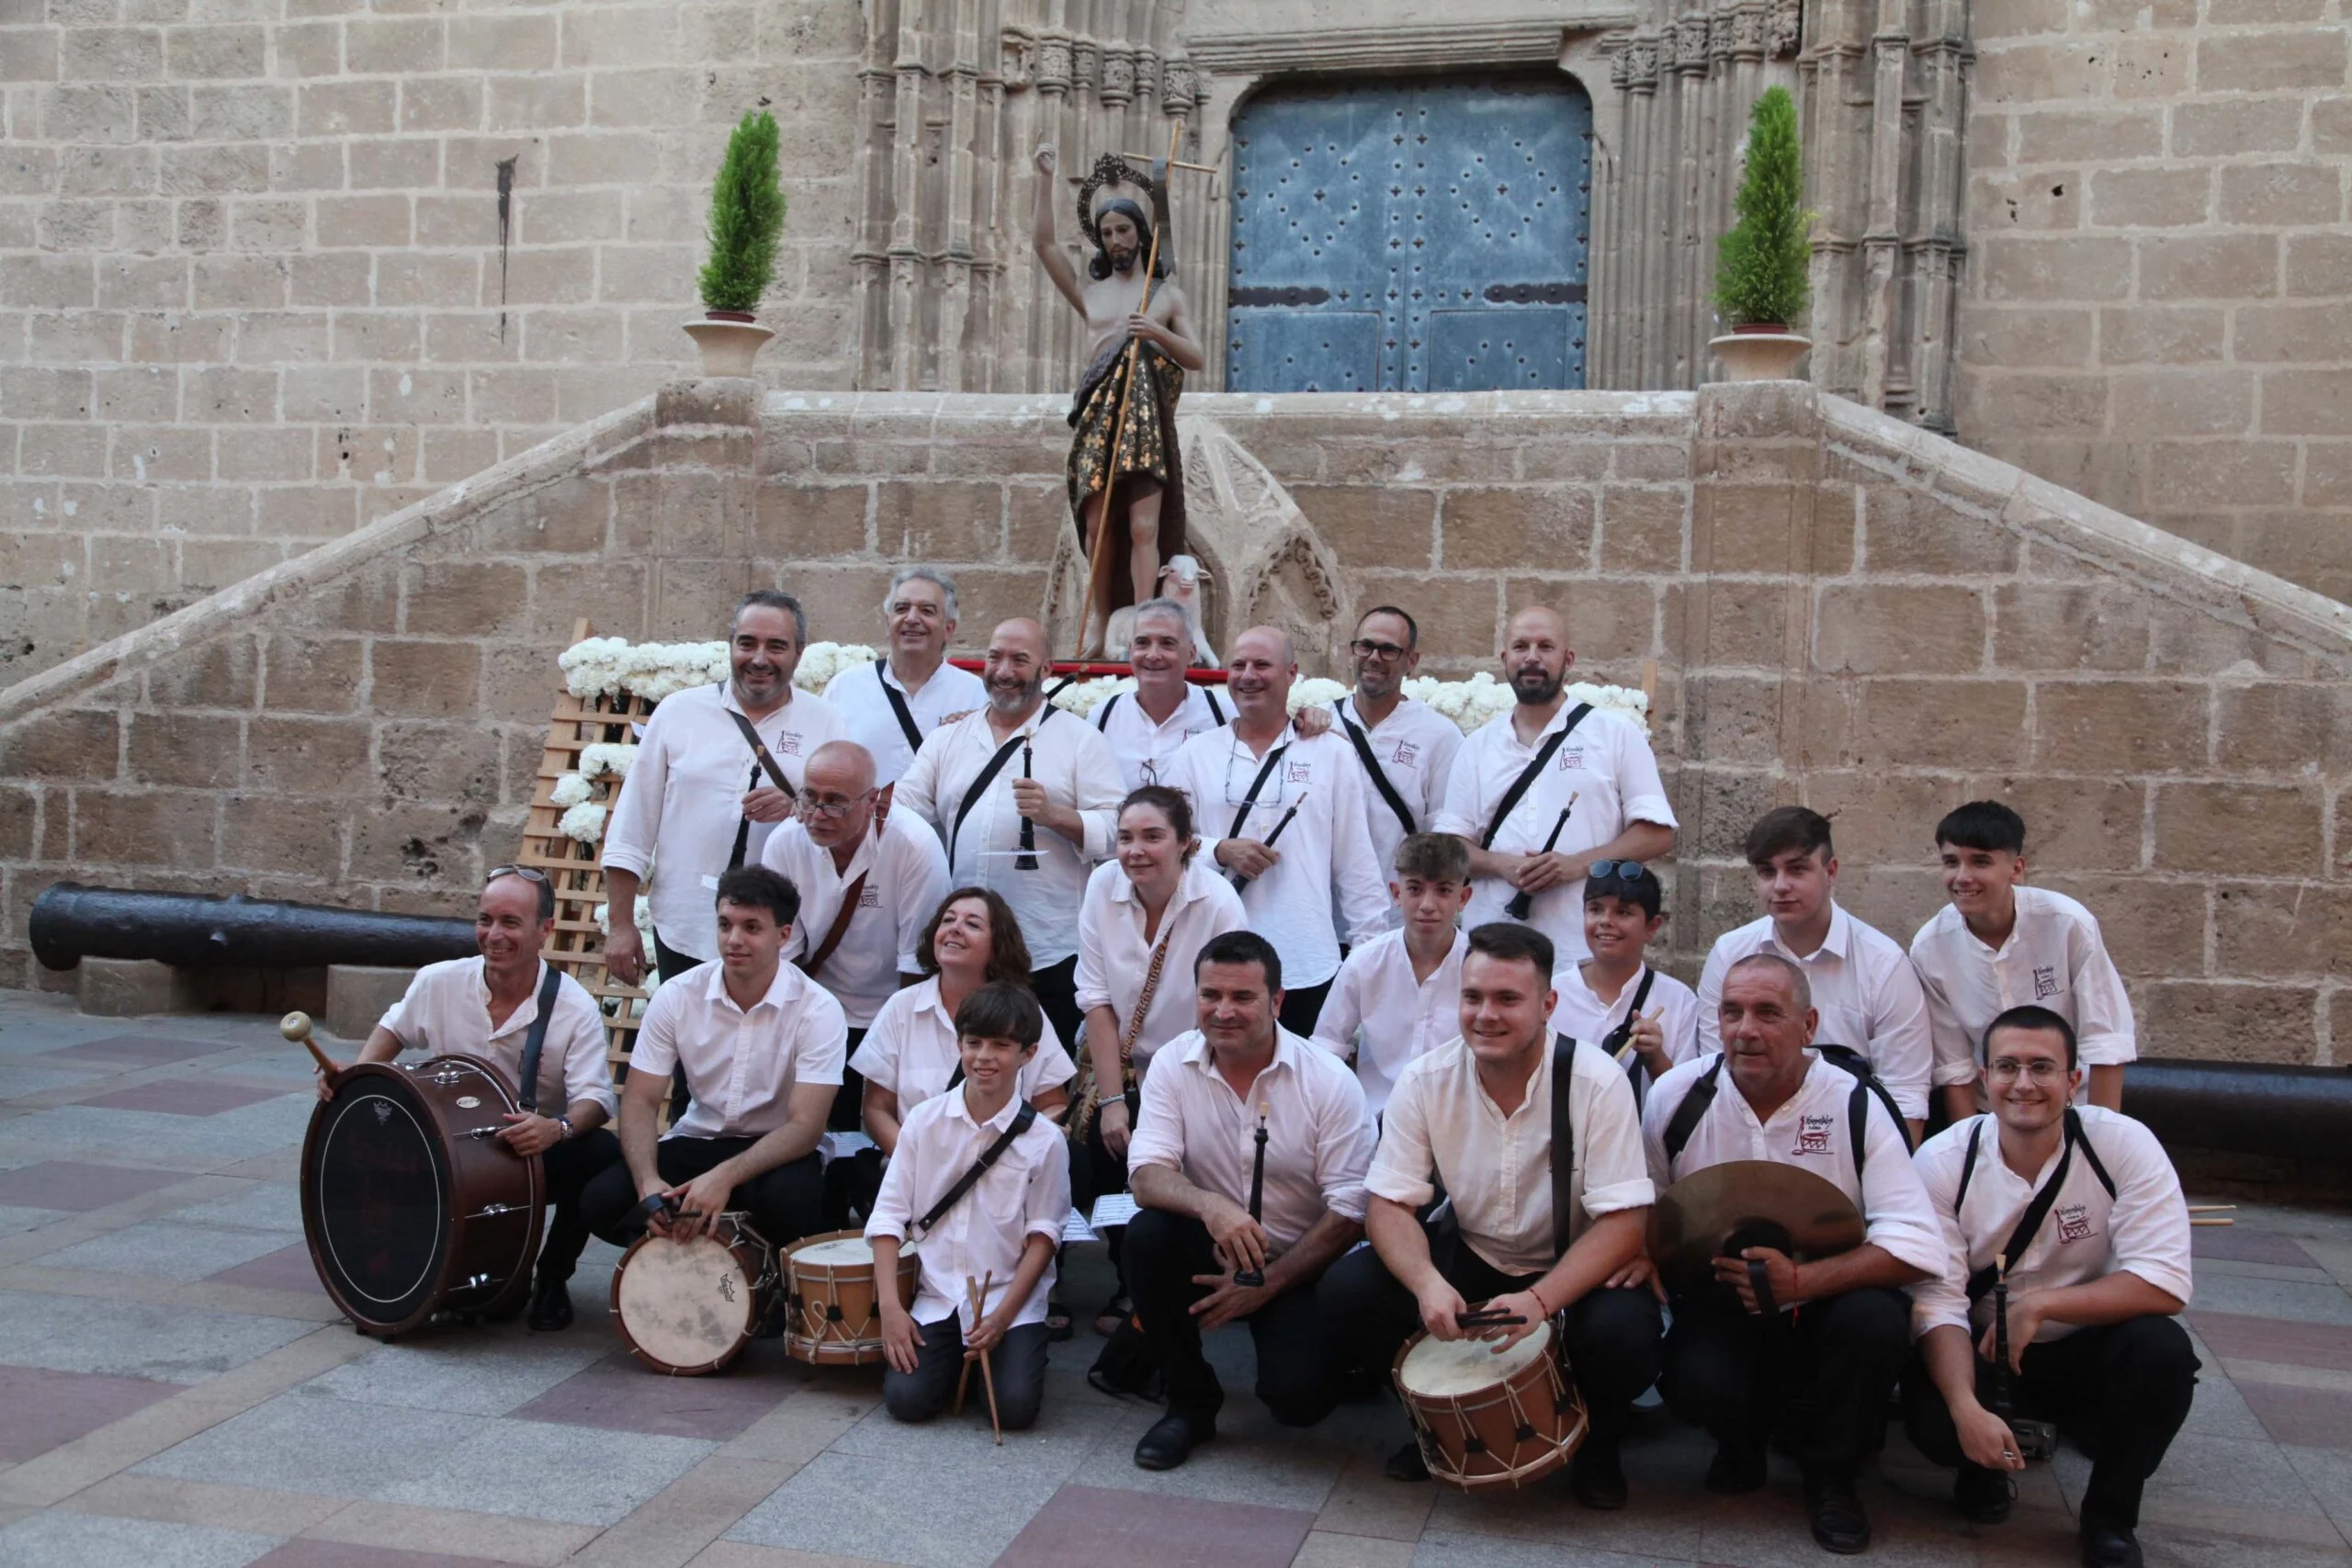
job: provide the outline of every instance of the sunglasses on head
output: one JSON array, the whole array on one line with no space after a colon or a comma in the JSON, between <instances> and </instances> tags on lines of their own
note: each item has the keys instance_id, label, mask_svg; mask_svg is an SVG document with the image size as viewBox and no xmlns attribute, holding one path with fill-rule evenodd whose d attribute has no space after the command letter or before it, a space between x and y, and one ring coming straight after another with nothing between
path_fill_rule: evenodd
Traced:
<instances>
[{"instance_id":1,"label":"sunglasses on head","mask_svg":"<svg viewBox=\"0 0 2352 1568\"><path fill-rule=\"evenodd\" d=\"M491 869L485 878L485 883L505 876L515 876L536 884L548 885L550 880L545 873L534 867L516 864L503 864Z\"/></svg>"},{"instance_id":2,"label":"sunglasses on head","mask_svg":"<svg viewBox=\"0 0 2352 1568\"><path fill-rule=\"evenodd\" d=\"M1614 879L1626 882L1639 882L1647 873L1643 863L1632 860L1603 860L1592 863L1588 874L1589 879Z\"/></svg>"}]
</instances>

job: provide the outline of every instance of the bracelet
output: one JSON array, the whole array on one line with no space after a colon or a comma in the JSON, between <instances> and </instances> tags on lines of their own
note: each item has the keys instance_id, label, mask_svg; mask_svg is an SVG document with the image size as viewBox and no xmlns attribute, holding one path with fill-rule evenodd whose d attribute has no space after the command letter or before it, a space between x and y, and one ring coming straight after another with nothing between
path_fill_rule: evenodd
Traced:
<instances>
[{"instance_id":1,"label":"bracelet","mask_svg":"<svg viewBox=\"0 0 2352 1568\"><path fill-rule=\"evenodd\" d=\"M560 1115L556 1120L561 1140L569 1141L574 1134L574 1129L567 1115Z\"/></svg>"}]
</instances>

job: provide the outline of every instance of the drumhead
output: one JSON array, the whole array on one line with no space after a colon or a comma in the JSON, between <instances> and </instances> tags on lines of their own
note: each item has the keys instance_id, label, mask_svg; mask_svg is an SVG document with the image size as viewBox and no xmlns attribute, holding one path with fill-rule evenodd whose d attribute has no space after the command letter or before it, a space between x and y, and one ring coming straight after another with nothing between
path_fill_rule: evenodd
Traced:
<instances>
[{"instance_id":1,"label":"drumhead","mask_svg":"<svg viewBox=\"0 0 2352 1568\"><path fill-rule=\"evenodd\" d=\"M796 1263L816 1266L871 1265L873 1258L872 1245L864 1235L852 1235L812 1242L791 1250L790 1257Z\"/></svg>"},{"instance_id":2,"label":"drumhead","mask_svg":"<svg viewBox=\"0 0 2352 1568\"><path fill-rule=\"evenodd\" d=\"M423 1107L396 1077L370 1076L349 1085L325 1106L311 1168L319 1221L318 1250L356 1310L374 1322L395 1322L421 1307L438 1283L448 1237L448 1172L437 1129Z\"/></svg>"},{"instance_id":3,"label":"drumhead","mask_svg":"<svg viewBox=\"0 0 2352 1568\"><path fill-rule=\"evenodd\" d=\"M705 1235L685 1242L649 1235L625 1257L616 1280L615 1304L624 1336L643 1355L672 1369L691 1370L706 1367L733 1351L753 1327L754 1291L733 1250Z\"/></svg>"},{"instance_id":4,"label":"drumhead","mask_svg":"<svg viewBox=\"0 0 2352 1568\"><path fill-rule=\"evenodd\" d=\"M1405 1357L1396 1374L1401 1386L1411 1393L1435 1398L1462 1397L1497 1387L1548 1352L1553 1326L1547 1320L1514 1345L1498 1352L1492 1343L1474 1340L1444 1341L1424 1337Z\"/></svg>"}]
</instances>

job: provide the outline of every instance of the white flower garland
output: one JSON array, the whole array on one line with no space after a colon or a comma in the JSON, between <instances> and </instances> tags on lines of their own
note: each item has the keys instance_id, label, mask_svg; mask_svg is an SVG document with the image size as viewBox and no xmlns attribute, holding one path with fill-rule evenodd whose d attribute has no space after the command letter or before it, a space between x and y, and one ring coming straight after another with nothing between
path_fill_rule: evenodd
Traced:
<instances>
[{"instance_id":1,"label":"white flower garland","mask_svg":"<svg viewBox=\"0 0 2352 1568\"><path fill-rule=\"evenodd\" d=\"M633 761L637 747L628 743L594 743L582 748L580 761L582 775L591 779L609 774L617 781L626 777Z\"/></svg>"},{"instance_id":2,"label":"white flower garland","mask_svg":"<svg viewBox=\"0 0 2352 1568\"><path fill-rule=\"evenodd\" d=\"M592 800L593 787L582 774L573 773L561 775L551 788L550 800L555 807L570 809Z\"/></svg>"},{"instance_id":3,"label":"white flower garland","mask_svg":"<svg viewBox=\"0 0 2352 1568\"><path fill-rule=\"evenodd\" d=\"M601 843L607 813L605 806L582 801L570 807L558 823L558 831L580 842L593 846Z\"/></svg>"}]
</instances>

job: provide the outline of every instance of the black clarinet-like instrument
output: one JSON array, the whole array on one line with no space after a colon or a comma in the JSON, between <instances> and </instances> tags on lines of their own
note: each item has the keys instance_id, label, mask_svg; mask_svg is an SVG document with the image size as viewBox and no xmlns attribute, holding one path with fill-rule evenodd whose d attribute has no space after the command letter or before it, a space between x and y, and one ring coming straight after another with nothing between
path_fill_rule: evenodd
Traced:
<instances>
[{"instance_id":1,"label":"black clarinet-like instrument","mask_svg":"<svg viewBox=\"0 0 2352 1568\"><path fill-rule=\"evenodd\" d=\"M1297 814L1309 792L1303 789L1263 841L1264 847L1271 850ZM1230 874L1229 879L1237 890L1246 887L1253 878L1237 872Z\"/></svg>"},{"instance_id":2,"label":"black clarinet-like instrument","mask_svg":"<svg viewBox=\"0 0 2352 1568\"><path fill-rule=\"evenodd\" d=\"M2048 1460L2054 1450L2056 1437L2054 1424L2016 1416L2013 1402L2011 1351L2007 1314L2006 1257L1996 1259L1996 1276L1993 1293L1996 1316L1996 1360L1992 1410L2010 1427L2019 1458L2029 1461Z\"/></svg>"},{"instance_id":3,"label":"black clarinet-like instrument","mask_svg":"<svg viewBox=\"0 0 2352 1568\"><path fill-rule=\"evenodd\" d=\"M1578 795L1572 793L1568 802L1560 813L1540 852L1545 854L1552 853L1571 816ZM1532 895L1525 891L1518 891L1507 903L1505 912L1508 918L1516 920L1527 920L1532 911Z\"/></svg>"},{"instance_id":4,"label":"black clarinet-like instrument","mask_svg":"<svg viewBox=\"0 0 2352 1568\"><path fill-rule=\"evenodd\" d=\"M1039 869L1040 863L1035 853L1035 822L1025 815L1021 819L1019 837L1020 853L1014 863L1016 871L1033 871ZM1022 755L1023 781L1033 780L1031 745L1024 739Z\"/></svg>"},{"instance_id":5,"label":"black clarinet-like instrument","mask_svg":"<svg viewBox=\"0 0 2352 1568\"><path fill-rule=\"evenodd\" d=\"M1261 1102L1260 1120L1254 1134L1255 1147L1253 1168L1248 1209L1252 1223L1261 1221L1265 1160L1268 1137L1267 1119L1271 1102ZM1266 1281L1262 1269L1237 1268L1234 1277L1235 1284L1247 1288L1261 1287Z\"/></svg>"}]
</instances>

